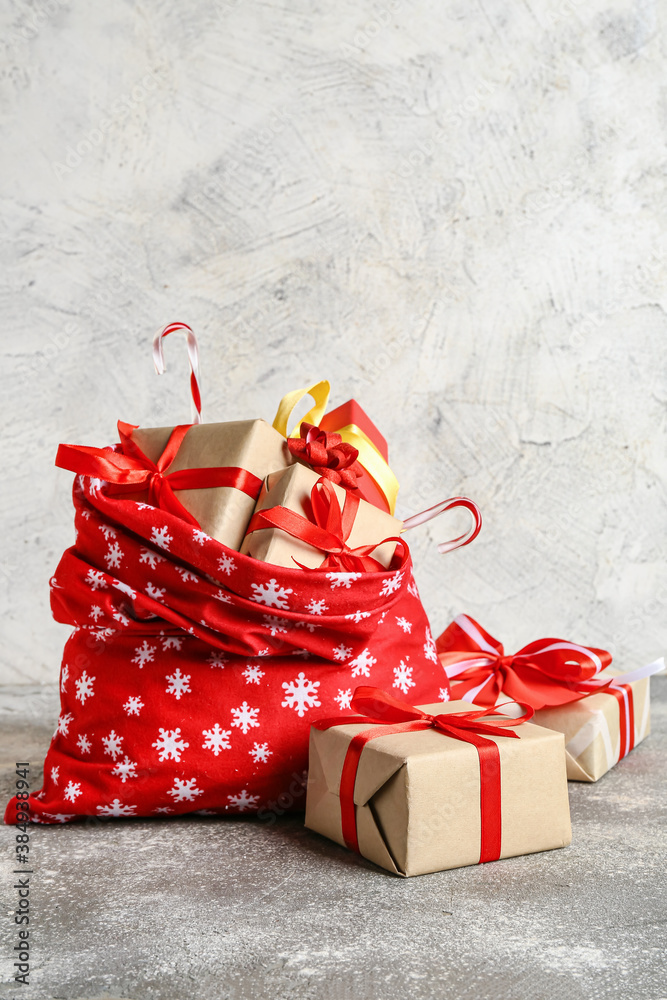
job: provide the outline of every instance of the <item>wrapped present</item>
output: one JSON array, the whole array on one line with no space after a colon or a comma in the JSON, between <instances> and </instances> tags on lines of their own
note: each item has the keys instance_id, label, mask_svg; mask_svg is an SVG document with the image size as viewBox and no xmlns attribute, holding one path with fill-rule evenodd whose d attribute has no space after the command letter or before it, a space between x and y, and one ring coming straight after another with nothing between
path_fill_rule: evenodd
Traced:
<instances>
[{"instance_id":1,"label":"wrapped present","mask_svg":"<svg viewBox=\"0 0 667 1000\"><path fill-rule=\"evenodd\" d=\"M509 697L535 708L535 722L565 734L568 779L594 782L650 732L649 677L665 668L662 658L625 675L608 669L612 655L604 650L553 638L540 639L529 644L513 655L506 655L502 645L469 616L460 614L436 641L438 653L451 683L454 696L475 704L490 706Z\"/></svg>"},{"instance_id":2,"label":"wrapped present","mask_svg":"<svg viewBox=\"0 0 667 1000\"><path fill-rule=\"evenodd\" d=\"M351 705L360 715L318 720L311 728L306 826L355 851L389 871L406 877L567 846L571 839L569 809L562 734L526 722L533 713L529 708L516 718L487 709L472 710L464 701L413 707L374 687L357 687Z\"/></svg>"},{"instance_id":3,"label":"wrapped present","mask_svg":"<svg viewBox=\"0 0 667 1000\"><path fill-rule=\"evenodd\" d=\"M534 713L537 724L564 733L568 779L590 782L595 782L650 734L650 675L622 684L622 679L608 671L599 679L610 678L609 687L567 705L544 708ZM656 661L654 673L663 668L663 661Z\"/></svg>"},{"instance_id":4,"label":"wrapped present","mask_svg":"<svg viewBox=\"0 0 667 1000\"><path fill-rule=\"evenodd\" d=\"M299 461L309 465L321 475L356 491L361 498L387 512L394 514L399 484L388 463L387 442L356 400L350 400L325 414L324 410L328 399L329 382L323 381L307 388L288 393L280 403L273 426L288 439L290 450ZM288 433L288 424L295 406L308 393L314 398L315 405L304 418L299 428Z\"/></svg>"},{"instance_id":5,"label":"wrapped present","mask_svg":"<svg viewBox=\"0 0 667 1000\"><path fill-rule=\"evenodd\" d=\"M266 562L288 567L322 568L355 571L377 571L390 566L403 523L361 499L352 492L320 476L313 469L297 464L287 469L274 473L267 478L240 551Z\"/></svg>"},{"instance_id":6,"label":"wrapped present","mask_svg":"<svg viewBox=\"0 0 667 1000\"><path fill-rule=\"evenodd\" d=\"M142 428L118 421L119 445L103 449L61 444L55 464L104 484L106 495L120 500L145 503L177 515L212 538L235 550L240 546L264 479L270 472L290 465L293 461L283 435L261 419L201 424L201 397L199 381L197 343L192 330L185 324L173 323L156 335L154 343L155 366L160 374L164 371L162 337L178 330L186 332L191 368L191 389L194 407L194 423L168 427Z\"/></svg>"}]
</instances>

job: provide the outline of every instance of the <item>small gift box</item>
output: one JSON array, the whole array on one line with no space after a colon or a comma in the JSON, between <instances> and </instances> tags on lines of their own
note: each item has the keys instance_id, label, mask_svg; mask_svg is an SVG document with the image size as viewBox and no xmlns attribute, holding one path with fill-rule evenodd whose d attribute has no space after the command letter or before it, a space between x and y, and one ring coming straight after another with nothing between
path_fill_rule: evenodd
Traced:
<instances>
[{"instance_id":1,"label":"small gift box","mask_svg":"<svg viewBox=\"0 0 667 1000\"><path fill-rule=\"evenodd\" d=\"M502 645L469 616L460 614L437 639L436 648L451 683L453 696L480 705L493 705L510 697L533 707L537 724L563 733L565 740L568 779L595 782L650 733L649 677L665 667L662 659L623 675L608 670L612 655L604 650L553 638L536 640L512 655L506 655Z\"/></svg>"},{"instance_id":2,"label":"small gift box","mask_svg":"<svg viewBox=\"0 0 667 1000\"><path fill-rule=\"evenodd\" d=\"M567 705L544 708L535 713L535 721L540 725L564 734L568 779L594 783L650 734L650 676L627 683L619 683L608 670L600 676L601 681L611 679L608 687ZM663 664L655 664L659 669Z\"/></svg>"},{"instance_id":3,"label":"small gift box","mask_svg":"<svg viewBox=\"0 0 667 1000\"><path fill-rule=\"evenodd\" d=\"M312 469L299 463L267 477L240 551L266 562L293 568L297 564L307 568L321 567L354 571L388 569L393 557L402 523L387 513L360 499L352 492L320 476Z\"/></svg>"},{"instance_id":4,"label":"small gift box","mask_svg":"<svg viewBox=\"0 0 667 1000\"><path fill-rule=\"evenodd\" d=\"M265 476L272 471L285 468L292 460L284 438L263 419L219 423L182 425L176 427L140 428L119 421L120 450L88 448L80 446L60 445L56 461L57 465L75 472L95 476L105 482L107 495L151 504L182 517L228 547L238 550L253 512Z\"/></svg>"},{"instance_id":5,"label":"small gift box","mask_svg":"<svg viewBox=\"0 0 667 1000\"><path fill-rule=\"evenodd\" d=\"M529 709L518 719L484 709L473 710L465 701L413 707L376 688L359 687L352 700L352 707L361 715L319 720L311 729L305 826L355 851L389 871L406 877L567 846L571 839L569 809L562 734L525 722L533 714Z\"/></svg>"}]
</instances>

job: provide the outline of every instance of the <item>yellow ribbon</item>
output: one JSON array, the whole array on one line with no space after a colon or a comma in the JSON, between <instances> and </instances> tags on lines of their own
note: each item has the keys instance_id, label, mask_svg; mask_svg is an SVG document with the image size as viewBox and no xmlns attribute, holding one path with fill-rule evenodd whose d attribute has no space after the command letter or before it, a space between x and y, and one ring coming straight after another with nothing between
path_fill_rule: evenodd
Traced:
<instances>
[{"instance_id":1,"label":"yellow ribbon","mask_svg":"<svg viewBox=\"0 0 667 1000\"><path fill-rule=\"evenodd\" d=\"M291 391L284 396L279 405L272 426L285 437L300 437L300 425L304 421L318 426L327 406L330 389L330 383L325 379L306 388ZM371 477L385 497L391 514L394 513L399 485L395 475L379 451L364 431L355 424L350 424L336 430L343 440L357 449L359 463ZM288 425L293 411L297 405L306 395L310 395L316 403L295 427L288 433Z\"/></svg>"}]
</instances>

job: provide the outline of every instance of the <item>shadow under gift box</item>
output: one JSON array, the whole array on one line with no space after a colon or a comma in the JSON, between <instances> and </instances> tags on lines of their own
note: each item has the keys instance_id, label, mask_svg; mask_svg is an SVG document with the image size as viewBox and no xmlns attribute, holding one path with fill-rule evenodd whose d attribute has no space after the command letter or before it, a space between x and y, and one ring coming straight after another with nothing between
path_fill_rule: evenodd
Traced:
<instances>
[{"instance_id":1,"label":"shadow under gift box","mask_svg":"<svg viewBox=\"0 0 667 1000\"><path fill-rule=\"evenodd\" d=\"M239 551L265 562L294 569L297 562L309 568L318 568L325 561L326 555L306 542L277 527L263 527L247 533ZM320 476L309 467L298 463L286 469L272 473L266 479L256 505L256 511L282 506L304 517L308 516L311 493ZM402 529L402 522L370 503L361 499L347 543L350 548L382 542L384 538L397 537ZM392 541L378 546L370 555L388 569L395 551L396 543ZM333 485L338 502L342 509L347 491L337 484Z\"/></svg>"},{"instance_id":2,"label":"shadow under gift box","mask_svg":"<svg viewBox=\"0 0 667 1000\"><path fill-rule=\"evenodd\" d=\"M284 437L262 419L196 424L189 428L168 471L202 468L240 468L263 480L269 473L284 468L293 462ZM238 550L255 507L255 499L238 488L221 487L173 491L177 498L195 518L206 534L232 549ZM152 462L156 462L162 453L174 428L170 427L135 428L131 438ZM143 500L147 493L124 493L126 499Z\"/></svg>"},{"instance_id":3,"label":"shadow under gift box","mask_svg":"<svg viewBox=\"0 0 667 1000\"><path fill-rule=\"evenodd\" d=\"M480 762L475 746L430 729L376 737L364 746L357 772L354 797L360 854L396 875L411 876L476 864L480 857L481 827L480 798ZM500 859L564 847L571 843L571 833L563 735L527 722L512 728L520 739L493 738L500 751L502 828ZM339 791L344 758L353 735L369 728L367 724L349 724L322 730L311 728L305 826L344 846ZM471 710L470 703L459 701L418 707L432 715Z\"/></svg>"},{"instance_id":4,"label":"shadow under gift box","mask_svg":"<svg viewBox=\"0 0 667 1000\"><path fill-rule=\"evenodd\" d=\"M564 735L568 779L595 783L635 746L650 734L650 676L621 686L626 695L603 692L591 694L580 700L559 706L543 708L535 712L535 720L539 725L555 730ZM600 674L601 678L607 677L613 672L608 670Z\"/></svg>"}]
</instances>

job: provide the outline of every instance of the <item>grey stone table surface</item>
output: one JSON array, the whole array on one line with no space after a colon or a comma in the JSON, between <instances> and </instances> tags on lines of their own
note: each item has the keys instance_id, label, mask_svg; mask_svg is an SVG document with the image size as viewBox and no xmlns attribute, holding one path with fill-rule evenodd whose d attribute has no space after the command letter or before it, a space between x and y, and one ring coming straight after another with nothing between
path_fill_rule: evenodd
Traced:
<instances>
[{"instance_id":1,"label":"grey stone table surface","mask_svg":"<svg viewBox=\"0 0 667 1000\"><path fill-rule=\"evenodd\" d=\"M13 828L2 827L2 997L82 999L103 997L172 1000L187 998L322 998L368 1000L447 998L454 1000L666 1000L665 961L665 836L659 815L665 796L667 677L653 681L653 734L596 785L569 784L574 838L570 848L405 880L391 876L305 829L297 815L268 826L253 820L195 817L178 820L99 821L59 827L36 827L32 833L32 966L30 987L13 984L8 956L14 943L12 874ZM0 715L3 803L10 792L15 759L31 760L35 778L57 718L57 691L51 687L0 688Z\"/></svg>"}]
</instances>

